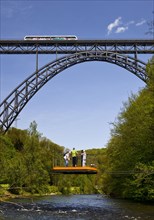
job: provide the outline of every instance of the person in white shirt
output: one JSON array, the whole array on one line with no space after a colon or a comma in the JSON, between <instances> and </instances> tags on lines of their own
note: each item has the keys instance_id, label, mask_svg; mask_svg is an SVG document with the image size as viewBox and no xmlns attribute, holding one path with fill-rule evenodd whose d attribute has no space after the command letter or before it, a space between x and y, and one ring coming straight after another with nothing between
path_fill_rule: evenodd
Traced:
<instances>
[{"instance_id":1,"label":"person in white shirt","mask_svg":"<svg viewBox=\"0 0 154 220\"><path fill-rule=\"evenodd\" d=\"M86 151L84 149L81 154L81 160L82 158L81 165L82 166L86 166Z\"/></svg>"},{"instance_id":2,"label":"person in white shirt","mask_svg":"<svg viewBox=\"0 0 154 220\"><path fill-rule=\"evenodd\" d=\"M68 167L69 161L70 159L69 152L67 152L64 154L65 166Z\"/></svg>"}]
</instances>

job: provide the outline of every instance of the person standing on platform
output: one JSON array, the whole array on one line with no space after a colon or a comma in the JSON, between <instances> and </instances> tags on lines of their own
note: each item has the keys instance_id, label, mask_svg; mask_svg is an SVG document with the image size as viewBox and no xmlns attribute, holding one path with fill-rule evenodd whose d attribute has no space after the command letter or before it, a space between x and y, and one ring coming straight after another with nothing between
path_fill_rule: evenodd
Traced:
<instances>
[{"instance_id":1,"label":"person standing on platform","mask_svg":"<svg viewBox=\"0 0 154 220\"><path fill-rule=\"evenodd\" d=\"M85 151L81 150L81 168L83 165L83 156L84 152Z\"/></svg>"},{"instance_id":2,"label":"person standing on platform","mask_svg":"<svg viewBox=\"0 0 154 220\"><path fill-rule=\"evenodd\" d=\"M83 150L82 157L82 165L83 167L86 166L86 152L87 151Z\"/></svg>"},{"instance_id":3,"label":"person standing on platform","mask_svg":"<svg viewBox=\"0 0 154 220\"><path fill-rule=\"evenodd\" d=\"M72 160L72 166L75 167L77 166L77 154L78 154L76 150L75 149L74 147L72 151L71 150Z\"/></svg>"},{"instance_id":4,"label":"person standing on platform","mask_svg":"<svg viewBox=\"0 0 154 220\"><path fill-rule=\"evenodd\" d=\"M66 152L64 156L65 164L65 165L67 168L69 163L70 157L69 156L69 152Z\"/></svg>"}]
</instances>

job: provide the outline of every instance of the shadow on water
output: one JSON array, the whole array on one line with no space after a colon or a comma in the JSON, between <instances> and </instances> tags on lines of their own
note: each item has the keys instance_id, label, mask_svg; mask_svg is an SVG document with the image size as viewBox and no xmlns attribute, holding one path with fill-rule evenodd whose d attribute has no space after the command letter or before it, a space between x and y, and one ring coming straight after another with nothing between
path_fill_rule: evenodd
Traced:
<instances>
[{"instance_id":1,"label":"shadow on water","mask_svg":"<svg viewBox=\"0 0 154 220\"><path fill-rule=\"evenodd\" d=\"M100 220L104 219L105 220L118 220L122 219L127 220L127 219L136 220L154 220L154 214L152 205L147 205L124 200L107 198L100 195L73 195L69 196L59 195L55 195L51 196L47 196L27 199L22 198L22 199L17 198L10 200L7 202L0 202L0 220L35 220L33 219L42 220L50 220L48 219L59 220L63 219L66 220Z\"/></svg>"}]
</instances>

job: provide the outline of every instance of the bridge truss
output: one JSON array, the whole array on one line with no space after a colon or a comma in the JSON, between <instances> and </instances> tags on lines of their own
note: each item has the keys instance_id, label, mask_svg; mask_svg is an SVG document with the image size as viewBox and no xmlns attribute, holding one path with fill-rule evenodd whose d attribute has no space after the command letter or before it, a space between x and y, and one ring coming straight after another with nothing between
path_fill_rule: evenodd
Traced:
<instances>
[{"instance_id":1,"label":"bridge truss","mask_svg":"<svg viewBox=\"0 0 154 220\"><path fill-rule=\"evenodd\" d=\"M142 54L153 54L154 52L154 40L79 40L71 41L73 40L65 41L67 40L55 41L44 41L16 40L0 40L0 54L37 54L35 53L44 54L69 54L88 51L108 51L116 53L125 54L135 54L133 55Z\"/></svg>"},{"instance_id":2,"label":"bridge truss","mask_svg":"<svg viewBox=\"0 0 154 220\"><path fill-rule=\"evenodd\" d=\"M11 92L6 98L0 105L0 130L5 133L9 128L18 115L27 103L36 93L43 86L51 79L56 75L66 69L72 66L83 62L92 61L103 61L115 64L122 67L126 69L134 74L146 83L148 79L146 72L146 63L145 63L138 59L138 54L154 54L154 40L92 40L62 41L10 41L0 40L0 54L36 54L38 57L38 54L63 54L65 55L51 62L38 70L38 69Z\"/></svg>"}]
</instances>

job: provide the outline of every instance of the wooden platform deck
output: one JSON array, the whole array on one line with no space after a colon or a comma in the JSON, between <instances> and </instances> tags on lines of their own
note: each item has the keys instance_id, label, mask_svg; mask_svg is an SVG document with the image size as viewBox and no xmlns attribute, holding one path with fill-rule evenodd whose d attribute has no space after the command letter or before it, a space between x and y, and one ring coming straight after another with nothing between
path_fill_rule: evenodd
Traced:
<instances>
[{"instance_id":1,"label":"wooden platform deck","mask_svg":"<svg viewBox=\"0 0 154 220\"><path fill-rule=\"evenodd\" d=\"M97 174L97 168L93 167L86 166L84 167L63 167L55 166L57 167L53 167L52 172L55 173L70 174Z\"/></svg>"}]
</instances>

